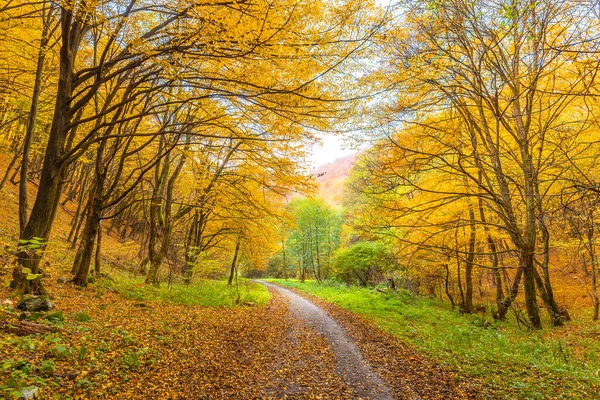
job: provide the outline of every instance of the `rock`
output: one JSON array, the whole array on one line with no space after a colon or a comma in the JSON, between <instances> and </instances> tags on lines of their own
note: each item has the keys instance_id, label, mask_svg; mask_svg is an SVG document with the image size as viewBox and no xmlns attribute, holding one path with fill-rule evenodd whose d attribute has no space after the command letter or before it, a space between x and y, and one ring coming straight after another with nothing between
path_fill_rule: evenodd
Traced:
<instances>
[{"instance_id":1,"label":"rock","mask_svg":"<svg viewBox=\"0 0 600 400\"><path fill-rule=\"evenodd\" d=\"M53 308L54 305L48 296L43 295L39 296L25 295L18 304L17 308L24 311L34 311L32 312L41 311L47 311Z\"/></svg>"},{"instance_id":2,"label":"rock","mask_svg":"<svg viewBox=\"0 0 600 400\"><path fill-rule=\"evenodd\" d=\"M26 400L32 400L38 398L39 396L40 389L38 387L34 386L29 386L21 389L22 398Z\"/></svg>"},{"instance_id":3,"label":"rock","mask_svg":"<svg viewBox=\"0 0 600 400\"><path fill-rule=\"evenodd\" d=\"M64 284L68 282L68 279L64 277L60 277L57 279L57 283L62 284Z\"/></svg>"}]
</instances>

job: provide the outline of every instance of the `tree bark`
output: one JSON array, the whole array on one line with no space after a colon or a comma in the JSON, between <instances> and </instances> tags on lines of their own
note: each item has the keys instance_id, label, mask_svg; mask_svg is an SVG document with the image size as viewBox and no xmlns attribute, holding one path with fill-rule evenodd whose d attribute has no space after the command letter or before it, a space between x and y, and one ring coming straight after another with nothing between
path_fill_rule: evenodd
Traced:
<instances>
[{"instance_id":1,"label":"tree bark","mask_svg":"<svg viewBox=\"0 0 600 400\"><path fill-rule=\"evenodd\" d=\"M4 187L10 175L12 169L13 169L16 162L20 156L22 152L22 148L20 148L14 155L9 164L1 181L0 182L0 189L1 191Z\"/></svg>"},{"instance_id":2,"label":"tree bark","mask_svg":"<svg viewBox=\"0 0 600 400\"><path fill-rule=\"evenodd\" d=\"M28 193L27 189L29 169L29 158L34 135L35 125L42 86L42 76L45 60L46 50L49 40L50 25L52 18L53 8L45 5L43 9L43 23L36 68L33 91L27 126L24 138L22 160L20 172L19 191L19 219L20 233L23 233L28 217Z\"/></svg>"},{"instance_id":3,"label":"tree bark","mask_svg":"<svg viewBox=\"0 0 600 400\"><path fill-rule=\"evenodd\" d=\"M473 310L473 280L472 278L475 254L476 233L475 224L475 217L472 204L469 204L469 244L467 256L465 260L465 290L466 288L465 298L461 308L461 311L465 313L471 313Z\"/></svg>"},{"instance_id":4,"label":"tree bark","mask_svg":"<svg viewBox=\"0 0 600 400\"><path fill-rule=\"evenodd\" d=\"M85 22L75 21L72 13L68 10L62 8L61 15L61 40L59 76L53 118L45 153L38 190L29 218L22 231L19 242L19 249L17 256L18 265L13 269L11 288L21 293L28 293L45 294L40 277L28 281L25 268L33 274L38 274L40 261L52 227L60 200L60 195L65 179L65 174L67 163L63 158L71 116L71 102L73 94L74 65L76 56L85 28ZM31 245L32 241L42 241L43 247L32 252Z\"/></svg>"},{"instance_id":5,"label":"tree bark","mask_svg":"<svg viewBox=\"0 0 600 400\"><path fill-rule=\"evenodd\" d=\"M236 243L236 245L233 258L230 269L230 272L227 285L232 286L236 271L237 260L241 242L241 236L238 235Z\"/></svg>"}]
</instances>

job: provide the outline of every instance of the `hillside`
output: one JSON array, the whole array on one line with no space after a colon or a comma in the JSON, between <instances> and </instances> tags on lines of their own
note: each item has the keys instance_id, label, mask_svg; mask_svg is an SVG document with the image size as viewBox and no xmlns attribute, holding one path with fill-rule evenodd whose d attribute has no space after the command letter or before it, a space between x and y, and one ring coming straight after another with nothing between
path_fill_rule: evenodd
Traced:
<instances>
[{"instance_id":1,"label":"hillside","mask_svg":"<svg viewBox=\"0 0 600 400\"><path fill-rule=\"evenodd\" d=\"M67 276L74 258L76 248L67 240L71 227L71 222L77 207L77 201L66 201L63 194L57 213L55 222L49 240L49 249L44 260L46 274L54 276ZM3 264L0 270L0 275L9 275L11 267L12 258L11 253L16 247L18 239L18 185L14 184L8 179L5 185L0 192L0 217L2 222L0 226L0 241ZM105 244L102 249L102 259L106 267L112 270L117 267L130 268L139 262L137 255L139 251L139 243L128 239L122 240L112 233L102 229L105 233L103 237ZM3 150L0 154L0 173L3 177L9 162L9 156ZM28 187L29 191L30 207L37 190L35 183L30 182Z\"/></svg>"},{"instance_id":2,"label":"hillside","mask_svg":"<svg viewBox=\"0 0 600 400\"><path fill-rule=\"evenodd\" d=\"M324 199L327 203L334 205L342 205L344 185L354 162L359 154L355 153L345 157L337 159L330 163L316 167L313 171L313 175L319 184L319 196Z\"/></svg>"}]
</instances>

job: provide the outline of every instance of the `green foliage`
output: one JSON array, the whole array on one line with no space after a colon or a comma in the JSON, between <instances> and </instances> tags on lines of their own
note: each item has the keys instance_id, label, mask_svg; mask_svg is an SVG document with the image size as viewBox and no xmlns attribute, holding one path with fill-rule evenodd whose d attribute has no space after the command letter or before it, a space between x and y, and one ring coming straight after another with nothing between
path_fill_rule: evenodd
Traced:
<instances>
[{"instance_id":1,"label":"green foliage","mask_svg":"<svg viewBox=\"0 0 600 400\"><path fill-rule=\"evenodd\" d=\"M66 346L58 344L56 344L53 348L53 350L56 354L57 356L62 357L69 358L72 354L72 349Z\"/></svg>"},{"instance_id":2,"label":"green foliage","mask_svg":"<svg viewBox=\"0 0 600 400\"><path fill-rule=\"evenodd\" d=\"M44 238L34 237L30 239L22 239L18 241L17 252L25 252L31 255L40 255L43 251L46 241ZM23 273L27 274L26 270L29 270L29 275L32 271L27 268L23 268Z\"/></svg>"},{"instance_id":3,"label":"green foliage","mask_svg":"<svg viewBox=\"0 0 600 400\"><path fill-rule=\"evenodd\" d=\"M76 385L77 388L82 388L89 389L93 387L94 386L92 382L85 378L84 378L77 380Z\"/></svg>"},{"instance_id":4,"label":"green foliage","mask_svg":"<svg viewBox=\"0 0 600 400\"><path fill-rule=\"evenodd\" d=\"M22 269L22 273L25 275L26 279L30 281L36 279L42 275L43 274L36 274L32 273L31 269L23 267Z\"/></svg>"},{"instance_id":5,"label":"green foliage","mask_svg":"<svg viewBox=\"0 0 600 400\"><path fill-rule=\"evenodd\" d=\"M445 304L429 298L414 296L407 292L381 292L365 288L349 287L331 282L325 286L313 281L304 282L276 280L278 284L295 288L317 296L364 316L373 321L380 327L427 354L449 368L482 384L488 398L511 399L515 398L530 399L555 398L567 399L584 398L595 398L596 394L590 392L591 384L600 385L600 378L597 373L600 368L598 358L587 355L600 353L600 343L596 340L585 340L586 337L594 337L599 328L597 324L580 333L578 338L556 337L549 331L532 332L520 330L512 321L501 324L488 321L484 325L478 316L460 314Z\"/></svg>"},{"instance_id":6,"label":"green foliage","mask_svg":"<svg viewBox=\"0 0 600 400\"><path fill-rule=\"evenodd\" d=\"M45 319L50 322L57 323L63 322L64 320L64 316L62 312L63 311L55 311L57 312L52 312L45 315L44 319Z\"/></svg>"},{"instance_id":7,"label":"green foliage","mask_svg":"<svg viewBox=\"0 0 600 400\"><path fill-rule=\"evenodd\" d=\"M128 352L124 354L122 358L122 362L126 367L127 368L134 368L138 367L142 364L141 357L144 353L140 351L128 351Z\"/></svg>"},{"instance_id":8,"label":"green foliage","mask_svg":"<svg viewBox=\"0 0 600 400\"><path fill-rule=\"evenodd\" d=\"M1 363L1 369L10 371L10 372L7 382L0 382L0 398L13 399L23 398L21 390L27 387L27 386L31 380L29 375L31 374L34 369L33 365L26 360L22 359L8 359ZM41 382L41 377L36 380Z\"/></svg>"},{"instance_id":9,"label":"green foliage","mask_svg":"<svg viewBox=\"0 0 600 400\"><path fill-rule=\"evenodd\" d=\"M134 343L134 339L133 338L130 334L128 330L116 330L115 333L120 336L121 336L122 340L125 345L129 345Z\"/></svg>"},{"instance_id":10,"label":"green foliage","mask_svg":"<svg viewBox=\"0 0 600 400\"><path fill-rule=\"evenodd\" d=\"M341 240L341 232L343 221L343 214L339 211L324 203L323 199L315 198L297 199L290 203L289 210L295 218L295 227L289 233L286 246L289 251L286 255L289 259L289 263L297 266L299 275L312 273L317 279L325 279L329 276L334 251L339 247Z\"/></svg>"},{"instance_id":11,"label":"green foliage","mask_svg":"<svg viewBox=\"0 0 600 400\"><path fill-rule=\"evenodd\" d=\"M358 242L346 248L342 248L337 250L334 256L334 265L336 276L348 283L357 283L363 286L376 283L376 281L381 279L383 272L390 268L389 258L386 250L381 242L368 242Z\"/></svg>"},{"instance_id":12,"label":"green foliage","mask_svg":"<svg viewBox=\"0 0 600 400\"><path fill-rule=\"evenodd\" d=\"M50 360L43 360L39 368L40 372L43 376L48 377L52 375L55 372L56 368L54 361Z\"/></svg>"},{"instance_id":13,"label":"green foliage","mask_svg":"<svg viewBox=\"0 0 600 400\"><path fill-rule=\"evenodd\" d=\"M222 263L209 251L199 251L199 249L195 247L190 247L190 259L194 261L190 266L193 272L193 276L199 279L217 279L224 276L224 271Z\"/></svg>"},{"instance_id":14,"label":"green foliage","mask_svg":"<svg viewBox=\"0 0 600 400\"><path fill-rule=\"evenodd\" d=\"M77 352L77 359L81 361L82 360L83 360L88 353L89 350L88 349L86 346L82 346L84 347L79 348Z\"/></svg>"},{"instance_id":15,"label":"green foliage","mask_svg":"<svg viewBox=\"0 0 600 400\"><path fill-rule=\"evenodd\" d=\"M87 313L83 312L78 312L74 314L74 316L75 320L79 322L87 322L91 320L91 318Z\"/></svg>"}]
</instances>

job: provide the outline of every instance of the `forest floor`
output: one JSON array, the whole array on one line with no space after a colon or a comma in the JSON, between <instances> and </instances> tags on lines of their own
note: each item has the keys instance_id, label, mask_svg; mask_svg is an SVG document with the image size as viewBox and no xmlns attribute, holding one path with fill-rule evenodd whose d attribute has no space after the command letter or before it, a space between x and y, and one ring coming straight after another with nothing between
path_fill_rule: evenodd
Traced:
<instances>
[{"instance_id":1,"label":"forest floor","mask_svg":"<svg viewBox=\"0 0 600 400\"><path fill-rule=\"evenodd\" d=\"M32 316L35 322L56 328L57 332L40 335L19 336L0 332L0 398L18 398L28 388L39 388L40 398L57 399L83 398L196 399L358 399L385 399L390 398L407 399L453 399L476 398L476 389L458 381L455 376L411 350L360 317L352 316L354 333L350 334L319 308L284 289L270 287L270 295L264 287L254 282L242 281L239 289L227 289L222 282L198 283L195 300L213 298L218 291L228 293L218 308L189 304L191 290L177 284L171 288L155 289L117 273L110 279L104 279L85 289L79 289L70 284L48 283L48 288L55 298L56 309L48 313ZM1 319L17 323L18 314L9 303L14 300L6 287L6 273L0 295L2 300ZM353 342L357 343L357 334L360 348L373 369L364 363ZM228 306L226 298L242 298L238 306ZM175 293L170 298L160 293Z\"/></svg>"}]
</instances>

